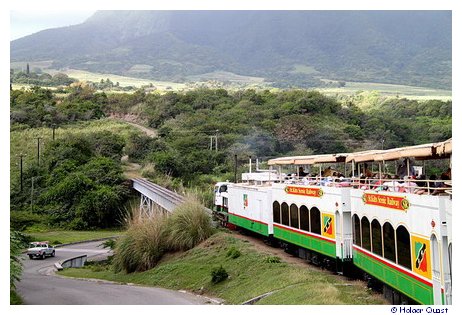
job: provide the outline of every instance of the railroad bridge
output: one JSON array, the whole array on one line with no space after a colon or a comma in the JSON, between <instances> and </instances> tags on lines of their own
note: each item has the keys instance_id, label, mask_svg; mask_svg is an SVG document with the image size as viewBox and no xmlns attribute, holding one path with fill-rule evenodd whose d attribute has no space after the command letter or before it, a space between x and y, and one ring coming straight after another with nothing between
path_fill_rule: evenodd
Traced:
<instances>
[{"instance_id":1,"label":"railroad bridge","mask_svg":"<svg viewBox=\"0 0 462 315\"><path fill-rule=\"evenodd\" d=\"M134 190L138 191L141 195L140 205L141 215L148 216L154 215L155 211L155 204L161 208L168 213L172 213L176 207L185 201L185 197L177 193L158 185L151 182L143 178L136 178L131 180L133 184L132 186ZM211 209L203 208L210 214L211 214Z\"/></svg>"},{"instance_id":2,"label":"railroad bridge","mask_svg":"<svg viewBox=\"0 0 462 315\"><path fill-rule=\"evenodd\" d=\"M141 194L140 206L141 214L147 216L152 216L155 211L154 206L158 205L168 213L172 213L175 208L180 204L184 202L184 197L176 193L142 178L136 178L132 179L133 189L137 191Z\"/></svg>"}]
</instances>

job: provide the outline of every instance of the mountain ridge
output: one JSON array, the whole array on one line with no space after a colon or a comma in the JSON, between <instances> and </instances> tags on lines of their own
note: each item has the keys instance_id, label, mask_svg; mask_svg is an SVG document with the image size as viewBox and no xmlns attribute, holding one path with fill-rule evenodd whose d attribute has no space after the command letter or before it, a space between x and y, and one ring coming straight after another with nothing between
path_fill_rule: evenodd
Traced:
<instances>
[{"instance_id":1,"label":"mountain ridge","mask_svg":"<svg viewBox=\"0 0 462 315\"><path fill-rule=\"evenodd\" d=\"M11 42L11 61L53 60L55 68L68 67L90 71L126 74L133 65L142 64L153 66L151 70L139 74L143 77L153 79L186 81L188 77L215 71L227 71L242 75L260 76L283 85L317 86L322 78L355 81L366 81L424 86L451 89L451 11L98 11L83 23L72 26L47 30L15 40ZM296 64L314 68L318 73L291 73Z\"/></svg>"}]
</instances>

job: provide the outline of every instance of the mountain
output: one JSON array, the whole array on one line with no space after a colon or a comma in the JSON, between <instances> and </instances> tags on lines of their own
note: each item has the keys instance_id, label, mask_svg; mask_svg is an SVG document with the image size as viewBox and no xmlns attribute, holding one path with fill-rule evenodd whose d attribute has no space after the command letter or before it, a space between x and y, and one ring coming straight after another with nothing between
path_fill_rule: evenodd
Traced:
<instances>
[{"instance_id":1,"label":"mountain","mask_svg":"<svg viewBox=\"0 0 462 315\"><path fill-rule=\"evenodd\" d=\"M189 77L217 71L226 71L242 75L259 76L277 84L300 85L317 85L324 79L393 83L451 89L452 16L450 11L98 11L82 24L46 30L15 40L11 42L11 61L30 61L53 60L53 68L67 67L98 72L107 72L156 79L185 81Z\"/></svg>"}]
</instances>

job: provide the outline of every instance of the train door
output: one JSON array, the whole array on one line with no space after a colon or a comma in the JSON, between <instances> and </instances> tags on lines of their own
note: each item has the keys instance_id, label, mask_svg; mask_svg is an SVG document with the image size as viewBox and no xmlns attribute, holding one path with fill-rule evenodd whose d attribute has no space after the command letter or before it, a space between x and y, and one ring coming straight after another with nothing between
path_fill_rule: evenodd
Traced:
<instances>
[{"instance_id":1,"label":"train door","mask_svg":"<svg viewBox=\"0 0 462 315\"><path fill-rule=\"evenodd\" d=\"M262 205L263 203L261 199L257 199L257 209L255 209L254 220L260 222L262 222ZM259 232L263 232L261 229L262 227L260 223L253 223L254 225L253 229L254 229Z\"/></svg>"},{"instance_id":2,"label":"train door","mask_svg":"<svg viewBox=\"0 0 462 315\"><path fill-rule=\"evenodd\" d=\"M441 305L443 301L441 297L441 288L442 290L441 282L440 253L438 241L435 235L433 233L430 241L431 245L432 267L432 279L433 287L434 305Z\"/></svg>"}]
</instances>

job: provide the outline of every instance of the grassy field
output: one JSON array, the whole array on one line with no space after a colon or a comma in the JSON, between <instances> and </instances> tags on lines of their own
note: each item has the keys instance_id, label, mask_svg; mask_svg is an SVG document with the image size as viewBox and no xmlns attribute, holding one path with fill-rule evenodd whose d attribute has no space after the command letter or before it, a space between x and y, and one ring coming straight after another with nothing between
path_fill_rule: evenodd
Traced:
<instances>
[{"instance_id":1,"label":"grassy field","mask_svg":"<svg viewBox=\"0 0 462 315\"><path fill-rule=\"evenodd\" d=\"M15 185L19 176L19 155L24 153L23 163L23 167L26 168L33 163L37 163L37 137L41 138L41 143L40 147L43 148L43 145L52 140L52 128L30 128L22 130L12 130L10 133L10 173L11 185ZM126 123L110 119L101 119L61 126L55 130L55 138L57 141L61 138L77 134L91 134L100 131L110 131L121 136L126 137L133 132L140 132L138 129Z\"/></svg>"},{"instance_id":2,"label":"grassy field","mask_svg":"<svg viewBox=\"0 0 462 315\"><path fill-rule=\"evenodd\" d=\"M394 97L422 100L436 99L445 101L452 99L452 92L449 90L444 90L419 87L402 85L364 82L347 82L344 88L332 88L316 89L323 93L330 95L352 95L360 91L375 91L379 92L381 96Z\"/></svg>"},{"instance_id":3,"label":"grassy field","mask_svg":"<svg viewBox=\"0 0 462 315\"><path fill-rule=\"evenodd\" d=\"M119 82L120 86L133 86L138 88L144 85L148 85L152 83L157 89L157 90L164 91L168 89L175 90L181 90L185 88L185 84L171 82L150 80L132 77L122 76L113 74L101 73L95 73L81 70L69 69L67 70L47 70L51 74L61 72L66 74L70 77L78 79L80 81L89 81L98 82L102 79L106 80L108 77L113 83Z\"/></svg>"},{"instance_id":4,"label":"grassy field","mask_svg":"<svg viewBox=\"0 0 462 315\"><path fill-rule=\"evenodd\" d=\"M370 82L353 82L347 81L345 87L341 88L316 88L316 90L329 95L352 95L362 91L378 91L382 97L399 97L424 101L431 99L436 99L445 101L452 99L452 92L449 90L433 89L429 88L394 84L376 83ZM144 85L153 84L159 92L171 91L182 91L194 88L194 84L187 84L163 81L159 81L105 73L96 73L75 69L57 70L51 68L51 61L31 62L30 64L31 68L42 68L44 72L52 74L59 72L65 73L69 76L82 81L86 80L96 82L108 78L115 83L118 82L122 86L134 86L138 88ZM223 71L212 72L188 77L188 79L202 82L212 80L221 82L226 81L238 84L235 88L231 87L231 90L244 87L258 89L265 89L269 88L262 77L245 76ZM315 69L306 65L298 64L289 72L293 73L312 74L318 73ZM144 73L151 70L151 66L147 65L134 65L130 71L134 75ZM12 68L20 69L25 68L25 62L14 62L10 64ZM26 84L13 84L13 89L28 88ZM336 80L321 79L321 81L329 82ZM114 93L120 93L115 90Z\"/></svg>"},{"instance_id":5,"label":"grassy field","mask_svg":"<svg viewBox=\"0 0 462 315\"><path fill-rule=\"evenodd\" d=\"M192 76L188 76L188 79L195 81L205 81L209 80L226 81L237 82L243 84L250 84L248 85L257 84L261 84L265 81L263 77L258 77L239 75L234 73L223 71L213 71L215 72L206 73L199 75Z\"/></svg>"},{"instance_id":6,"label":"grassy field","mask_svg":"<svg viewBox=\"0 0 462 315\"><path fill-rule=\"evenodd\" d=\"M26 229L25 233L32 237L34 241L48 241L52 244L62 244L99 239L123 235L124 231L120 230L107 230L85 231L56 230L28 230Z\"/></svg>"},{"instance_id":7,"label":"grassy field","mask_svg":"<svg viewBox=\"0 0 462 315\"><path fill-rule=\"evenodd\" d=\"M274 255L274 248L253 245L251 242L236 237L226 232L219 232L201 244L188 251L167 256L154 268L149 271L129 274L113 272L110 266L92 265L78 269L66 269L58 274L72 277L93 278L102 279L126 283L134 283L142 285L155 286L178 290L182 289L222 299L228 304L240 304L250 299L268 292L276 292L260 300L257 304L367 304L387 304L383 298L367 289L364 282L358 281L350 281L326 271L308 265L297 259L297 263L283 258L278 263ZM211 270L221 265L229 275L228 279L217 284L211 283ZM241 252L239 257L235 258L229 254L231 249ZM284 258L283 250L278 250Z\"/></svg>"}]
</instances>

